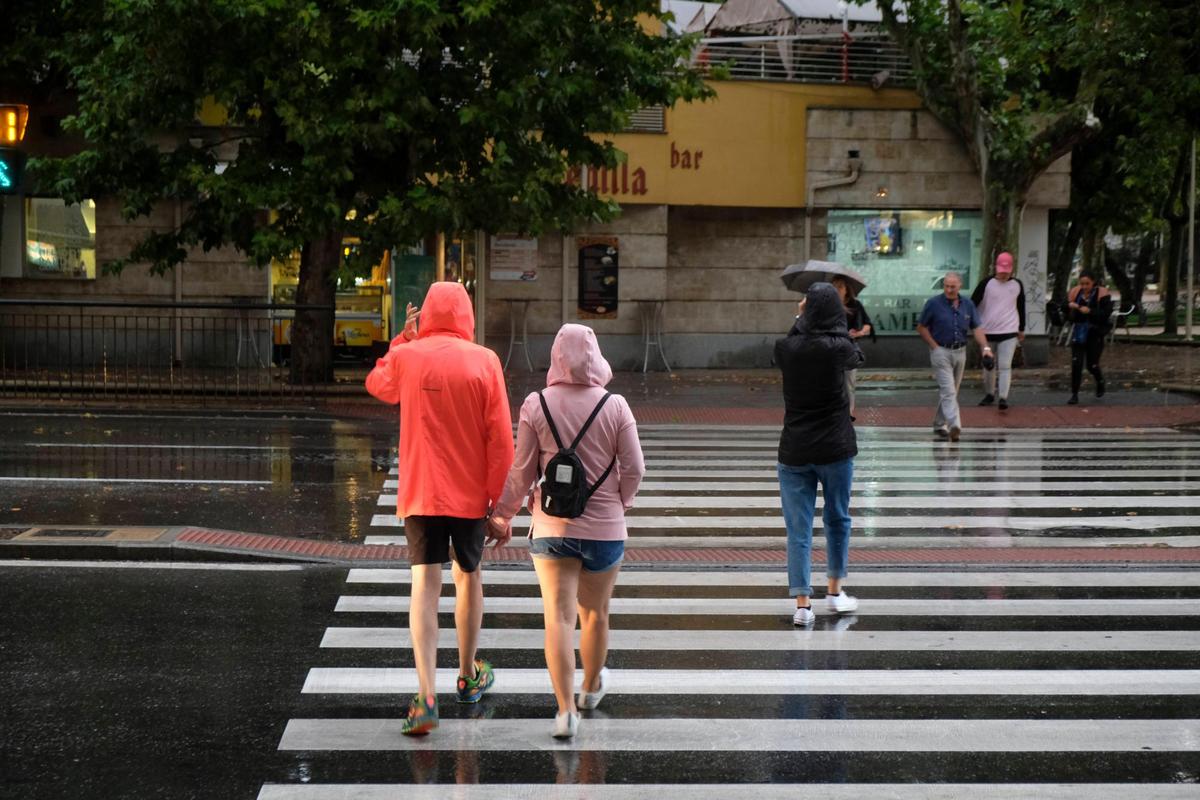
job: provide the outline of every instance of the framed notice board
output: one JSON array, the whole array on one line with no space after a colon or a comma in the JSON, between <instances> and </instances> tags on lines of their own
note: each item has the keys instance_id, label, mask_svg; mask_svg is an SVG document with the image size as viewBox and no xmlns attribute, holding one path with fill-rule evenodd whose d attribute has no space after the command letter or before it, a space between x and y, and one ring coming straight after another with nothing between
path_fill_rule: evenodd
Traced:
<instances>
[{"instance_id":1,"label":"framed notice board","mask_svg":"<svg viewBox=\"0 0 1200 800\"><path fill-rule=\"evenodd\" d=\"M578 314L581 319L616 319L618 311L618 284L619 256L618 239L614 237L581 237L577 239L578 255Z\"/></svg>"}]
</instances>

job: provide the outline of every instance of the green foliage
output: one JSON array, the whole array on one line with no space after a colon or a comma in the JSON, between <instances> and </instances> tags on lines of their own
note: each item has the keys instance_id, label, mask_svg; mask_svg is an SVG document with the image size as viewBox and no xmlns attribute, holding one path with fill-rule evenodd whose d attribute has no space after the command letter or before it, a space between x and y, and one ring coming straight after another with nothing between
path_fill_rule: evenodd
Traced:
<instances>
[{"instance_id":1,"label":"green foliage","mask_svg":"<svg viewBox=\"0 0 1200 800\"><path fill-rule=\"evenodd\" d=\"M119 195L127 219L143 215L164 199L182 201L182 228L148 237L130 256L162 271L183 259L187 247L234 244L260 264L338 231L362 239L362 260L371 261L385 248L440 230L540 230L613 214L613 205L563 181L570 164L615 164L621 156L610 142L588 134L620 131L640 106L704 98L711 92L685 65L690 42L645 32L637 15L657 16L654 0L465 0L107 0L102 17L69 32L53 55L68 67L79 111L66 124L90 142L87 150L65 160L40 162L40 175L53 192L70 200L101 193ZM201 127L196 120L208 97L229 112L222 125Z\"/></svg>"}]
</instances>

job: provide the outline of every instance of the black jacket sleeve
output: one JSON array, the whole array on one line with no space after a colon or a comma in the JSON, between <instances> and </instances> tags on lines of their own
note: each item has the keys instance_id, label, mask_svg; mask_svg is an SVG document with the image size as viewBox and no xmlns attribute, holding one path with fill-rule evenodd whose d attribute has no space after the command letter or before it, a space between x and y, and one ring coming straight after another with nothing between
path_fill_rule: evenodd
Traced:
<instances>
[{"instance_id":1,"label":"black jacket sleeve","mask_svg":"<svg viewBox=\"0 0 1200 800\"><path fill-rule=\"evenodd\" d=\"M1015 279L1019 287L1019 291L1017 299L1017 310L1019 318L1019 331L1023 333L1026 328L1026 303L1023 285L1019 279Z\"/></svg>"},{"instance_id":2,"label":"black jacket sleeve","mask_svg":"<svg viewBox=\"0 0 1200 800\"><path fill-rule=\"evenodd\" d=\"M861 301L856 300L861 318L863 326L871 326L871 331L869 335L872 342L877 340L875 327L869 315Z\"/></svg>"},{"instance_id":3,"label":"black jacket sleeve","mask_svg":"<svg viewBox=\"0 0 1200 800\"><path fill-rule=\"evenodd\" d=\"M984 297L987 283L993 278L988 277L978 284L972 293L971 299L977 308L980 305Z\"/></svg>"}]
</instances>

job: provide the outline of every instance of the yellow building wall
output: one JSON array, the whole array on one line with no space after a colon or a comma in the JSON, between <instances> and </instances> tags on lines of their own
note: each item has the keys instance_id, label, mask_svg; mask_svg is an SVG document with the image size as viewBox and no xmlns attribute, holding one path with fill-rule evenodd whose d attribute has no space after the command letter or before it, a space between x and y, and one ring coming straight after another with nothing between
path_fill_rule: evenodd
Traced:
<instances>
[{"instance_id":1,"label":"yellow building wall","mask_svg":"<svg viewBox=\"0 0 1200 800\"><path fill-rule=\"evenodd\" d=\"M887 109L908 110L922 108L919 98L914 91L899 89L873 90L867 87L732 81L713 83L718 97L705 103L681 103L666 113L666 134L629 133L612 136L613 143L629 157L617 170L589 170L588 184L600 193L624 204L697 205L745 207L803 207L806 203L806 124L808 108Z\"/></svg>"}]
</instances>

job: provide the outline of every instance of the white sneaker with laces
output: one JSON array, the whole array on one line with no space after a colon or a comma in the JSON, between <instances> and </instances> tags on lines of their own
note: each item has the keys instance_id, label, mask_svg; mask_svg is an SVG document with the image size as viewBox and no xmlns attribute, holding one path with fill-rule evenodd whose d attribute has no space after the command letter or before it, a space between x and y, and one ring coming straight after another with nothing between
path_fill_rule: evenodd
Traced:
<instances>
[{"instance_id":1,"label":"white sneaker with laces","mask_svg":"<svg viewBox=\"0 0 1200 800\"><path fill-rule=\"evenodd\" d=\"M797 607L793 617L793 624L797 626L806 626L815 623L815 614L810 607Z\"/></svg>"},{"instance_id":2,"label":"white sneaker with laces","mask_svg":"<svg viewBox=\"0 0 1200 800\"><path fill-rule=\"evenodd\" d=\"M594 691L590 692L581 691L578 696L577 701L578 708L584 710L591 710L596 708L598 704L608 691L609 677L609 671L607 667L603 667L599 674L598 688Z\"/></svg>"},{"instance_id":3,"label":"white sneaker with laces","mask_svg":"<svg viewBox=\"0 0 1200 800\"><path fill-rule=\"evenodd\" d=\"M858 607L858 602L857 598L846 594L843 589L838 595L826 595L827 603L830 611L839 614L854 612Z\"/></svg>"},{"instance_id":4,"label":"white sneaker with laces","mask_svg":"<svg viewBox=\"0 0 1200 800\"><path fill-rule=\"evenodd\" d=\"M564 712L556 715L553 733L553 737L557 739L569 739L574 737L577 732L580 718L578 713Z\"/></svg>"}]
</instances>

